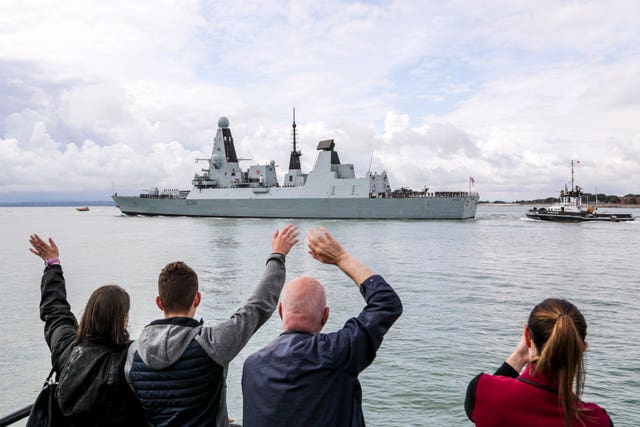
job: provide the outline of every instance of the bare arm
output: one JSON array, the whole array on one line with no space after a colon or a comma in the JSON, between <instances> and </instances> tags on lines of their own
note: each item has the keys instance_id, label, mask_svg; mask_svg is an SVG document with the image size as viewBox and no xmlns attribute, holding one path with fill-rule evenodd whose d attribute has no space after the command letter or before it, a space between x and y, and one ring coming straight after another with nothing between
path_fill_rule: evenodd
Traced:
<instances>
[{"instance_id":1,"label":"bare arm","mask_svg":"<svg viewBox=\"0 0 640 427\"><path fill-rule=\"evenodd\" d=\"M355 282L358 287L368 278L375 274L373 271L356 259L343 248L331 235L324 226L320 226L320 232L314 229L307 233L307 242L309 249L309 254L314 258L320 262L337 266Z\"/></svg>"}]
</instances>

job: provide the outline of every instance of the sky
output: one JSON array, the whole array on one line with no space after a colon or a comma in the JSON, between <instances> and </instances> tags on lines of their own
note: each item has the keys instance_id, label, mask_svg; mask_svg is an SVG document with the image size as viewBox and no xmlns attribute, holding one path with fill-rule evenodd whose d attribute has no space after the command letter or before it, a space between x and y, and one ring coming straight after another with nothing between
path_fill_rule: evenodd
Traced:
<instances>
[{"instance_id":1,"label":"sky","mask_svg":"<svg viewBox=\"0 0 640 427\"><path fill-rule=\"evenodd\" d=\"M189 189L192 176L202 168L194 159L210 156L219 116L228 117L239 157L248 158L240 166L277 161L280 182L286 172L291 144L292 110L295 106L303 170L313 167L317 142L333 138L342 163L354 163L357 176L386 169L392 186L439 190L468 190L471 176L481 200L515 201L555 196L571 179L570 160L576 160L575 179L586 191L620 195L640 192L640 4L637 0L597 1L536 0L436 1L288 1L266 0L228 2L188 0L82 1L4 0L0 2L0 202L51 200L108 200L113 191L133 195L151 187Z\"/></svg>"}]
</instances>

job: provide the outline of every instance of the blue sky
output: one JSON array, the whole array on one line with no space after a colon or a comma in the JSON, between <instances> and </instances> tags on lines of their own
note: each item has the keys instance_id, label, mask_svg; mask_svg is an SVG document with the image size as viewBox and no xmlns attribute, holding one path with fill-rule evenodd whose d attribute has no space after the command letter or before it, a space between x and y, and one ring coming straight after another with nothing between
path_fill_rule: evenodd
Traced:
<instances>
[{"instance_id":1,"label":"blue sky","mask_svg":"<svg viewBox=\"0 0 640 427\"><path fill-rule=\"evenodd\" d=\"M427 187L446 190L465 189L471 175L482 200L516 200L553 196L570 179L570 159L581 160L576 179L586 190L611 194L640 193L640 6L640 1L561 1L368 1L267 1L226 2L208 1L95 1L0 1L0 202L62 197L108 199L114 185L119 193L135 193L151 187L187 188L196 169L195 158L209 155L218 116L229 117L239 155L261 163L277 160L281 180L290 150L291 109L295 106L305 169L312 167L317 141L333 137L343 162L354 163L359 177L369 168L388 171L392 187Z\"/></svg>"}]
</instances>

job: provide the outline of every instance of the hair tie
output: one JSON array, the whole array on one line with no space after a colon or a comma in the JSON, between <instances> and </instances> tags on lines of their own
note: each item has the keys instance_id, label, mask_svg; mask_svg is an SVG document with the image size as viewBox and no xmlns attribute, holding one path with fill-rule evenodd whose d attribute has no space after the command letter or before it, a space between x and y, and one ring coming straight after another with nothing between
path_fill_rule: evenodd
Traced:
<instances>
[{"instance_id":1,"label":"hair tie","mask_svg":"<svg viewBox=\"0 0 640 427\"><path fill-rule=\"evenodd\" d=\"M558 313L557 319L560 319L561 317L566 315L567 314L563 312L559 314Z\"/></svg>"}]
</instances>

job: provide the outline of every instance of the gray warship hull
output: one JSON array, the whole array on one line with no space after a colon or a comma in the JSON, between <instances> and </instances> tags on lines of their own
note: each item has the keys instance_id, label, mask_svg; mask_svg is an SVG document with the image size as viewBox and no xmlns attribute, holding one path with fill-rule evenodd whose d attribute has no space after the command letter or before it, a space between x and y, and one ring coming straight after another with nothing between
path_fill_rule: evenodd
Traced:
<instances>
[{"instance_id":1,"label":"gray warship hull","mask_svg":"<svg viewBox=\"0 0 640 427\"><path fill-rule=\"evenodd\" d=\"M135 215L189 216L200 217L303 218L350 219L466 219L474 217L477 209L478 197L476 193L471 195L457 198L449 197L399 198L374 198L334 199L330 198L286 199L201 199L197 200L179 199L143 198L132 196L112 196L115 203L124 214Z\"/></svg>"},{"instance_id":2,"label":"gray warship hull","mask_svg":"<svg viewBox=\"0 0 640 427\"><path fill-rule=\"evenodd\" d=\"M466 219L475 217L479 197L477 193L461 191L430 191L427 187L417 191L406 188L391 190L387 174L368 171L364 177L356 178L353 164L341 163L333 140L323 140L318 143L316 161L311 171L304 173L301 169L300 159L301 153L296 146L296 128L294 115L293 130L293 146L288 170L281 185L276 174L276 162L252 165L246 170L240 168L228 119L220 117L210 159L197 159L207 162L207 167L193 177L191 190L165 190L161 192L156 188L136 196L123 196L116 193L112 197L119 209L126 215L146 215L253 218L320 218L343 219Z\"/></svg>"}]
</instances>

